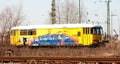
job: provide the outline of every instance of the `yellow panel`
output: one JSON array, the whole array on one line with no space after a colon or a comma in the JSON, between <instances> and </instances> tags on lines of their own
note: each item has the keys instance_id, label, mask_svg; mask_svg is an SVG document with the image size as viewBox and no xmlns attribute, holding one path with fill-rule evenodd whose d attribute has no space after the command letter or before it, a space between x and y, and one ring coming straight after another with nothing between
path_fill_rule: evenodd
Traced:
<instances>
[{"instance_id":1,"label":"yellow panel","mask_svg":"<svg viewBox=\"0 0 120 64\"><path fill-rule=\"evenodd\" d=\"M90 28L83 28L83 29L85 33L83 33L82 37L83 45L91 45L92 43L92 34L90 34Z\"/></svg>"},{"instance_id":2,"label":"yellow panel","mask_svg":"<svg viewBox=\"0 0 120 64\"><path fill-rule=\"evenodd\" d=\"M70 28L68 29L67 30L67 34L71 37L75 39L76 43L81 44L82 44L82 38L81 40L82 32L81 28ZM76 35L79 33L77 32L80 32L80 36Z\"/></svg>"},{"instance_id":3,"label":"yellow panel","mask_svg":"<svg viewBox=\"0 0 120 64\"><path fill-rule=\"evenodd\" d=\"M44 35L48 33L48 30L46 29L38 29L36 30L37 34L36 32L37 36L39 36Z\"/></svg>"}]
</instances>

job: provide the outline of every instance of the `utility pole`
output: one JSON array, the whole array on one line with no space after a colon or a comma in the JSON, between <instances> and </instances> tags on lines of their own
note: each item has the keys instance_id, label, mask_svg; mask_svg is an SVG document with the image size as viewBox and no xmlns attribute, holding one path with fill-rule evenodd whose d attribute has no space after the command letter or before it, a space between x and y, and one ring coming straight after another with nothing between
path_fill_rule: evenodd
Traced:
<instances>
[{"instance_id":1,"label":"utility pole","mask_svg":"<svg viewBox=\"0 0 120 64\"><path fill-rule=\"evenodd\" d=\"M112 29L113 25L113 16L118 16L116 15L111 12L111 36L113 36L113 27Z\"/></svg>"},{"instance_id":2,"label":"utility pole","mask_svg":"<svg viewBox=\"0 0 120 64\"><path fill-rule=\"evenodd\" d=\"M80 4L80 0L79 1L79 23L81 23L81 17L80 8L81 8Z\"/></svg>"},{"instance_id":3,"label":"utility pole","mask_svg":"<svg viewBox=\"0 0 120 64\"><path fill-rule=\"evenodd\" d=\"M110 2L112 1L108 0L107 1L107 36L110 36Z\"/></svg>"},{"instance_id":4,"label":"utility pole","mask_svg":"<svg viewBox=\"0 0 120 64\"><path fill-rule=\"evenodd\" d=\"M52 13L51 14L52 20L52 24L55 24L56 23L56 19L55 15L56 17L55 9L56 11L55 6L55 0L52 0L52 6L51 4L52 8L51 7Z\"/></svg>"}]
</instances>

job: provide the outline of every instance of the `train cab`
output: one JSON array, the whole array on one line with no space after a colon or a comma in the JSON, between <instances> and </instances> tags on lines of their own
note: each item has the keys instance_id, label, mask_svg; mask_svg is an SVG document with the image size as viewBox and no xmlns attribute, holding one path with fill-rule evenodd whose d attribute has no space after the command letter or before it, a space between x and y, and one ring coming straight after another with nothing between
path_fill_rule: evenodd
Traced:
<instances>
[{"instance_id":1,"label":"train cab","mask_svg":"<svg viewBox=\"0 0 120 64\"><path fill-rule=\"evenodd\" d=\"M92 27L91 30L91 34L93 34L92 36L93 38L92 37L93 44L100 44L98 43L102 42L103 30L104 29L100 26L94 26L96 27Z\"/></svg>"}]
</instances>

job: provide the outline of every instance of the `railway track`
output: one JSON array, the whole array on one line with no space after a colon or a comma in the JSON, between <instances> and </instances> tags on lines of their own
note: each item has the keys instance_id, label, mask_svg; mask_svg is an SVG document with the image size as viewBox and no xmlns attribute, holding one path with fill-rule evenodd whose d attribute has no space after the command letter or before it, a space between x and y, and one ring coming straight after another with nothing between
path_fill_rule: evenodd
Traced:
<instances>
[{"instance_id":1,"label":"railway track","mask_svg":"<svg viewBox=\"0 0 120 64\"><path fill-rule=\"evenodd\" d=\"M75 64L82 62L90 63L88 62L92 63L90 62L95 63L97 62L98 64L99 62L106 63L115 63L113 62L118 63L120 63L120 58L87 58L73 57L0 57L0 62L3 63L7 63L11 62L15 63L22 62L32 64L32 63L37 64L40 62L44 63L48 62L46 63L52 63L50 62L55 63L59 63L57 64L62 63L63 63L63 64L67 62L73 63L77 63Z\"/></svg>"}]
</instances>

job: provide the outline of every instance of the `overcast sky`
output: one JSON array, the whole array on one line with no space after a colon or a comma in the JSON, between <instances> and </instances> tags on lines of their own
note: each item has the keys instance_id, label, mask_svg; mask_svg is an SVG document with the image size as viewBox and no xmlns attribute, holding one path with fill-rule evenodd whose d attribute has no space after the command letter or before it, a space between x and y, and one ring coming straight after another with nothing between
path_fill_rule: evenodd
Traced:
<instances>
[{"instance_id":1,"label":"overcast sky","mask_svg":"<svg viewBox=\"0 0 120 64\"><path fill-rule=\"evenodd\" d=\"M24 23L23 24L37 25L42 24L48 24L49 22L49 13L51 10L51 1L53 0L0 0L0 11L4 9L4 8L8 6L12 6L19 5L20 3L20 1L22 1L23 11L26 16L26 19ZM88 15L85 17L88 19L84 19L82 20L87 21L89 18L91 22L100 22L100 25L101 23L104 27L105 30L106 28L106 13L107 15L106 10L106 0L81 0L81 6L84 8L85 12L84 12L86 15L88 11ZM112 21L113 21L112 23L113 29L117 30L117 33L119 33L120 19L120 0L111 0L113 1L109 4L111 5L110 7L111 11L115 16L112 17ZM78 5L79 0L73 0L77 3L75 4ZM58 0L60 1L62 1L62 0ZM57 0L55 0L57 1L59 1Z\"/></svg>"}]
</instances>

